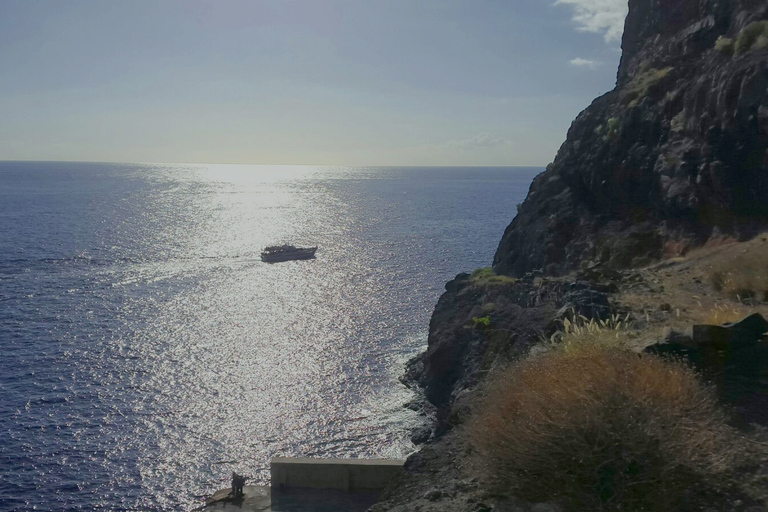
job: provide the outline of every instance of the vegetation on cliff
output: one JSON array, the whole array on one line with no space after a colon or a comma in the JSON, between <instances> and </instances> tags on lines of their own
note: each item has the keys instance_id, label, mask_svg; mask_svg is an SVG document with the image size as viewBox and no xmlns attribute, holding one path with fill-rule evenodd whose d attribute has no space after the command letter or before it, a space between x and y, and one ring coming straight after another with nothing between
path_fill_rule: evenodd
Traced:
<instances>
[{"instance_id":1,"label":"vegetation on cliff","mask_svg":"<svg viewBox=\"0 0 768 512\"><path fill-rule=\"evenodd\" d=\"M624 348L595 342L592 331L579 342L527 358L513 365L490 382L484 403L467 428L467 434L475 450L475 462L483 469L485 478L500 492L511 492L532 502L560 501L568 504L569 510L599 511L644 510L665 511L674 510L694 484L707 483L710 487L722 481L722 475L732 468L736 453L735 437L717 406L714 392L702 384L692 370L682 363L649 355L640 356Z\"/></svg>"},{"instance_id":2,"label":"vegetation on cliff","mask_svg":"<svg viewBox=\"0 0 768 512\"><path fill-rule=\"evenodd\" d=\"M479 285L496 285L511 284L515 282L515 279L508 276L496 274L491 267L484 267L474 270L470 276L470 277L473 282Z\"/></svg>"}]
</instances>

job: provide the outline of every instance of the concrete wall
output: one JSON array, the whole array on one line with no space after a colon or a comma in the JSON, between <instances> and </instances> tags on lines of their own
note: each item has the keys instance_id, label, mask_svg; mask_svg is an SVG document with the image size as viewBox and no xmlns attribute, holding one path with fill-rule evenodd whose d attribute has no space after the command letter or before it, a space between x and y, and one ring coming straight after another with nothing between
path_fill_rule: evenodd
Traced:
<instances>
[{"instance_id":1,"label":"concrete wall","mask_svg":"<svg viewBox=\"0 0 768 512\"><path fill-rule=\"evenodd\" d=\"M271 462L271 487L276 490L284 490L296 488L333 489L349 492L380 492L387 484L402 468L405 460L375 459L325 459L303 458L274 458Z\"/></svg>"}]
</instances>

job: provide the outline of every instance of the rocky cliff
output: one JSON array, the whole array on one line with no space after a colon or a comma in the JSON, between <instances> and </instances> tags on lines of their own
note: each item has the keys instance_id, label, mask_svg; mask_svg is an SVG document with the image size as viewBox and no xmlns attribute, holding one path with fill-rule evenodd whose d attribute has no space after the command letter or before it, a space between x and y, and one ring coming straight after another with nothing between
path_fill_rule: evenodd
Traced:
<instances>
[{"instance_id":1,"label":"rocky cliff","mask_svg":"<svg viewBox=\"0 0 768 512\"><path fill-rule=\"evenodd\" d=\"M427 353L410 362L404 382L424 389L429 410L437 410L435 436L407 460L405 473L392 484L375 511L537 511L562 510L553 504L527 504L508 496L486 492L478 479L472 477L471 454L457 425L471 412L479 386L490 369L525 354L553 332L569 309L596 318L611 310L636 315L651 333L669 321L695 321L698 314L726 311L720 297L706 297L712 290L705 280L713 258L732 258L744 249L739 245L696 262L673 260L635 271L615 269L645 265L665 256L676 256L710 241L746 239L768 225L768 2L764 0L630 0L622 44L623 52L615 89L599 98L575 119L553 163L533 181L527 198L503 235L490 272L462 275L448 283L431 319ZM768 482L768 451L761 470L750 474L763 496ZM725 504L723 510L761 510L739 495ZM736 408L744 406L742 387L737 384ZM757 409L763 409L767 392L761 387ZM432 433L421 431L416 441L424 442ZM765 375L749 379L764 386ZM767 437L754 446L768 446Z\"/></svg>"},{"instance_id":2,"label":"rocky cliff","mask_svg":"<svg viewBox=\"0 0 768 512\"><path fill-rule=\"evenodd\" d=\"M557 328L557 320L570 311L577 310L586 315L599 318L608 312L608 287L577 278L566 280L545 280L530 275L520 279L484 279L481 271L471 275L461 274L447 284L431 318L427 351L410 362L403 380L409 385L416 385L423 389L430 408L435 412L435 431L439 435L461 421L474 399L473 389L498 362L511 360L522 355ZM426 431L418 432L416 440L423 440Z\"/></svg>"},{"instance_id":3,"label":"rocky cliff","mask_svg":"<svg viewBox=\"0 0 768 512\"><path fill-rule=\"evenodd\" d=\"M573 123L553 163L535 180L517 216L506 230L493 260L496 273L517 276L536 269L550 275L562 275L592 260L616 267L627 267L667 255L677 255L714 237L745 238L768 218L768 31L764 22L768 17L768 4L763 0L631 0L622 43L623 52L615 89L594 101Z\"/></svg>"}]
</instances>

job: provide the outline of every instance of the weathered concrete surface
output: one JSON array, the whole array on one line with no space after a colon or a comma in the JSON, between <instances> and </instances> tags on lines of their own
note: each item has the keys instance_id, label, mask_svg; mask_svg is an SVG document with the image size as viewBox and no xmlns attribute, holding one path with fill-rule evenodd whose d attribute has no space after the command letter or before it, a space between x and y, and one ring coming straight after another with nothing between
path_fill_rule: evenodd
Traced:
<instances>
[{"instance_id":1,"label":"weathered concrete surface","mask_svg":"<svg viewBox=\"0 0 768 512\"><path fill-rule=\"evenodd\" d=\"M363 512L367 510L379 500L379 492L345 492L337 490L321 489L291 488L287 491L273 493L269 486L245 486L243 498L232 498L229 494L232 489L226 488L218 491L212 496L206 500L206 505L196 509L192 512L228 511L233 512Z\"/></svg>"},{"instance_id":2,"label":"weathered concrete surface","mask_svg":"<svg viewBox=\"0 0 768 512\"><path fill-rule=\"evenodd\" d=\"M271 462L271 484L273 490L284 490L294 488L319 489L332 489L348 492L379 492L401 471L405 460L376 459L326 459L304 458L274 458Z\"/></svg>"},{"instance_id":3,"label":"weathered concrete surface","mask_svg":"<svg viewBox=\"0 0 768 512\"><path fill-rule=\"evenodd\" d=\"M244 496L240 498L234 498L230 496L231 487L217 491L214 495L206 499L206 505L196 509L192 512L203 511L220 511L261 512L270 512L275 509L271 507L272 501L271 488L266 486L243 486Z\"/></svg>"}]
</instances>

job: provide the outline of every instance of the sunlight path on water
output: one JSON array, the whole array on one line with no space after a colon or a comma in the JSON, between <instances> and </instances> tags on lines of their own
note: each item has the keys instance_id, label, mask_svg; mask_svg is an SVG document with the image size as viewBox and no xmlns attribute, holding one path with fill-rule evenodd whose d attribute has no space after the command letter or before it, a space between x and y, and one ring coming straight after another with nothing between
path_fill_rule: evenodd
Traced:
<instances>
[{"instance_id":1,"label":"sunlight path on water","mask_svg":"<svg viewBox=\"0 0 768 512\"><path fill-rule=\"evenodd\" d=\"M255 484L266 483L268 460L274 456L402 457L412 449L408 436L420 417L403 407L413 396L397 381L406 361L425 346L430 313L446 282L457 273L489 264L500 236L537 170L354 168L46 163L0 163L0 298L5 302L0 312L0 391L1 511L40 509L72 510L109 509L176 510L191 508L201 496L227 485L231 471L252 476ZM319 247L316 260L266 264L259 259L264 246L285 242Z\"/></svg>"}]
</instances>

